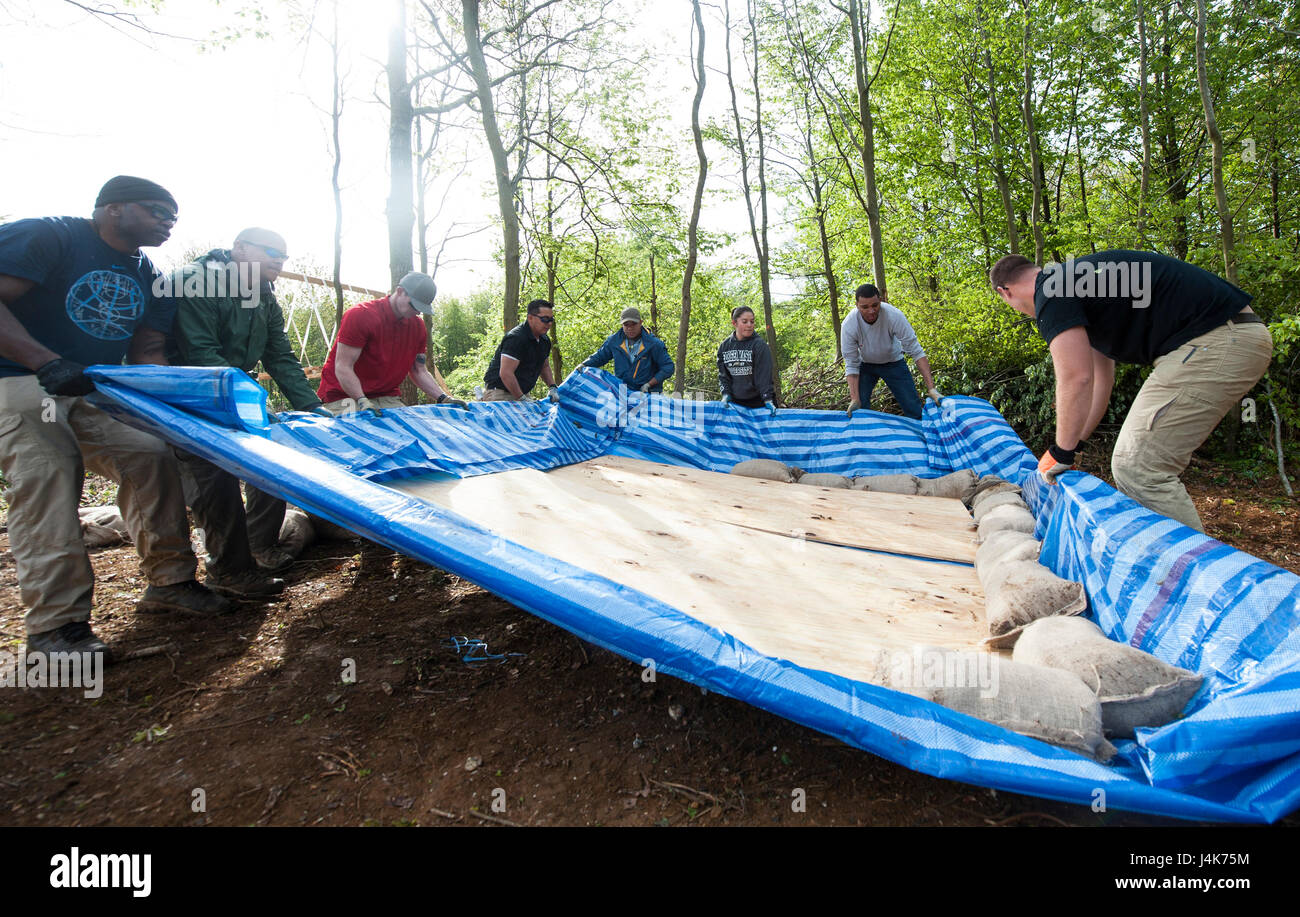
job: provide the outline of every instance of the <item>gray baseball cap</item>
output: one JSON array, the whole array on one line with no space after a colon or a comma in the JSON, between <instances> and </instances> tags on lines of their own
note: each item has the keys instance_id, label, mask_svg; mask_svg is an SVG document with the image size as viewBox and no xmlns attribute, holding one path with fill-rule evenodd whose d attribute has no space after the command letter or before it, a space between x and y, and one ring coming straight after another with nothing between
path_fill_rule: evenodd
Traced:
<instances>
[{"instance_id":1,"label":"gray baseball cap","mask_svg":"<svg viewBox=\"0 0 1300 917\"><path fill-rule=\"evenodd\" d=\"M620 322L635 321L639 323L643 321L642 315L637 307L628 307L623 310L620 317Z\"/></svg>"},{"instance_id":2,"label":"gray baseball cap","mask_svg":"<svg viewBox=\"0 0 1300 917\"><path fill-rule=\"evenodd\" d=\"M427 315L432 314L432 303L436 295L436 284L429 275L417 271L413 271L405 275L398 284L409 296L413 307L419 312Z\"/></svg>"}]
</instances>

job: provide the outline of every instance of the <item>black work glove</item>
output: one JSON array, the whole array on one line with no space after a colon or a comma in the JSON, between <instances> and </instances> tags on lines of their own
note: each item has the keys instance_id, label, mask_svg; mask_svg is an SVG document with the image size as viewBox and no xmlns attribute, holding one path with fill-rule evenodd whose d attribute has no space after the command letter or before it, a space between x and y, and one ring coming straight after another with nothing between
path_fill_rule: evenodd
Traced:
<instances>
[{"instance_id":1,"label":"black work glove","mask_svg":"<svg viewBox=\"0 0 1300 917\"><path fill-rule=\"evenodd\" d=\"M85 396L96 390L94 384L84 373L86 366L74 361L58 358L46 363L37 370L36 375L39 383L49 394L57 396Z\"/></svg>"}]
</instances>

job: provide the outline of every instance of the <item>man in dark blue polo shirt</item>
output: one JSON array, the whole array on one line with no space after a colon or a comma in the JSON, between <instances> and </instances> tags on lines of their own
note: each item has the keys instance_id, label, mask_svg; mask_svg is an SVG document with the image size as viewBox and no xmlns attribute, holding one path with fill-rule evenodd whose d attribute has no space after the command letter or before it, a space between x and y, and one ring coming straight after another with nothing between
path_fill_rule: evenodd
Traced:
<instances>
[{"instance_id":1,"label":"man in dark blue polo shirt","mask_svg":"<svg viewBox=\"0 0 1300 917\"><path fill-rule=\"evenodd\" d=\"M1051 353L1056 381L1056 438L1039 463L1040 474L1050 484L1073 464L1079 444L1093 432L1107 411L1117 361L1155 366L1126 415L1111 461L1117 489L1153 510L1203 532L1199 515L1179 478L1195 449L1205 441L1226 413L1246 395L1268 368L1273 344L1268 330L1249 305L1253 297L1221 277L1175 258L1151 252L1112 250L1040 268L1019 254L1001 258L990 271L990 282L1005 303L1033 318Z\"/></svg>"},{"instance_id":2,"label":"man in dark blue polo shirt","mask_svg":"<svg viewBox=\"0 0 1300 917\"><path fill-rule=\"evenodd\" d=\"M86 467L117 482L121 515L132 534L149 585L136 610L211 614L227 610L230 604L195 581L196 559L191 547L183 493L175 461L165 442L118 422L86 400L95 387L83 372L88 364L166 362L163 344L173 316L153 294L156 269L140 250L166 241L178 215L175 199L155 182L119 175L102 187L91 218L59 217L20 220L0 227L0 467L9 485L8 530L26 616L28 652L110 653L90 628L94 578L81 533L77 509Z\"/></svg>"},{"instance_id":3,"label":"man in dark blue polo shirt","mask_svg":"<svg viewBox=\"0 0 1300 917\"><path fill-rule=\"evenodd\" d=\"M484 377L485 385L480 401L517 401L523 399L534 387L539 376L547 383L550 401L558 403L559 397L551 367L548 361L551 345L548 333L554 321L554 311L551 303L543 299L535 299L528 304L526 320L505 334Z\"/></svg>"}]
</instances>

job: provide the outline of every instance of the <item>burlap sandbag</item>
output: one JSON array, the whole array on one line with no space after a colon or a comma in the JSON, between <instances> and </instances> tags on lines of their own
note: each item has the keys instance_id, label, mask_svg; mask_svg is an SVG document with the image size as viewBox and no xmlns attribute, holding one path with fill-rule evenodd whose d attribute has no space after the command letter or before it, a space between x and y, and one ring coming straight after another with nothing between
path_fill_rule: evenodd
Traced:
<instances>
[{"instance_id":1,"label":"burlap sandbag","mask_svg":"<svg viewBox=\"0 0 1300 917\"><path fill-rule=\"evenodd\" d=\"M985 501L997 495L1009 493L1019 496L1023 492L1019 486L1004 481L1000 481L978 492L967 502L973 511Z\"/></svg>"},{"instance_id":2,"label":"burlap sandbag","mask_svg":"<svg viewBox=\"0 0 1300 917\"><path fill-rule=\"evenodd\" d=\"M794 474L795 470L778 461L765 459L752 459L737 464L728 472L731 474L785 483L794 483L800 475Z\"/></svg>"},{"instance_id":3,"label":"burlap sandbag","mask_svg":"<svg viewBox=\"0 0 1300 917\"><path fill-rule=\"evenodd\" d=\"M1101 708L1095 695L1078 676L1064 670L1026 664L994 655L982 660L972 652L923 647L921 668L912 674L911 686L899 685L896 671L889 686L1027 736L1078 752L1098 761L1107 761L1116 750L1104 737ZM933 685L935 671L942 672L943 685ZM943 664L937 665L934 654L942 654ZM909 662L903 658L901 667L906 668Z\"/></svg>"},{"instance_id":4,"label":"burlap sandbag","mask_svg":"<svg viewBox=\"0 0 1300 917\"><path fill-rule=\"evenodd\" d=\"M1041 545L1032 535L1012 530L1004 530L992 534L977 550L975 560L976 573L982 584L987 588L988 582L1007 564L1029 560L1037 562Z\"/></svg>"},{"instance_id":5,"label":"burlap sandbag","mask_svg":"<svg viewBox=\"0 0 1300 917\"><path fill-rule=\"evenodd\" d=\"M1061 669L1077 675L1098 696L1106 735L1115 738L1133 738L1137 727L1159 727L1176 720L1201 686L1203 679L1194 673L1167 663L1134 647L1111 640L1092 621L1077 617L1040 619L1025 627L1016 643L1013 656L1016 661Z\"/></svg>"},{"instance_id":6,"label":"burlap sandbag","mask_svg":"<svg viewBox=\"0 0 1300 917\"><path fill-rule=\"evenodd\" d=\"M131 542L130 534L117 505L96 506L78 509L82 538L86 548L95 548L120 545Z\"/></svg>"},{"instance_id":7,"label":"burlap sandbag","mask_svg":"<svg viewBox=\"0 0 1300 917\"><path fill-rule=\"evenodd\" d=\"M801 485L845 489L850 489L852 484L849 479L841 475L829 473L806 473L799 477L797 483Z\"/></svg>"},{"instance_id":8,"label":"burlap sandbag","mask_svg":"<svg viewBox=\"0 0 1300 917\"><path fill-rule=\"evenodd\" d=\"M915 495L917 491L917 480L913 475L896 474L890 475L863 476L853 479L852 489L886 493L894 493L906 495Z\"/></svg>"},{"instance_id":9,"label":"burlap sandbag","mask_svg":"<svg viewBox=\"0 0 1300 917\"><path fill-rule=\"evenodd\" d=\"M973 507L973 516L977 524L993 510L1000 506L1016 506L1028 511L1028 507L1018 493L1008 492L999 492L990 496L980 495L984 498Z\"/></svg>"},{"instance_id":10,"label":"burlap sandbag","mask_svg":"<svg viewBox=\"0 0 1300 917\"><path fill-rule=\"evenodd\" d=\"M982 477L977 481L974 493L972 495L971 502L981 494L990 489L996 488L1005 485L1009 487L1016 487L1018 486L1003 479L996 475L987 475Z\"/></svg>"},{"instance_id":11,"label":"burlap sandbag","mask_svg":"<svg viewBox=\"0 0 1300 917\"><path fill-rule=\"evenodd\" d=\"M980 519L978 531L982 543L997 531L1012 530L1032 535L1036 527L1035 520L1031 512L1026 507L1007 504L992 508Z\"/></svg>"},{"instance_id":12,"label":"burlap sandbag","mask_svg":"<svg viewBox=\"0 0 1300 917\"><path fill-rule=\"evenodd\" d=\"M278 547L295 558L299 557L307 546L315 542L316 538L315 526L308 514L296 507L287 507L279 535Z\"/></svg>"},{"instance_id":13,"label":"burlap sandbag","mask_svg":"<svg viewBox=\"0 0 1300 917\"><path fill-rule=\"evenodd\" d=\"M985 584L986 617L990 635L985 642L994 647L1009 648L1014 644L1025 626L1040 618L1080 614L1088 607L1083 585L1062 579L1035 561L1023 560L1001 564L990 574Z\"/></svg>"},{"instance_id":14,"label":"burlap sandbag","mask_svg":"<svg viewBox=\"0 0 1300 917\"><path fill-rule=\"evenodd\" d=\"M974 491L977 481L975 473L967 468L935 479L917 478L917 494L923 496L929 496L959 499L965 501Z\"/></svg>"}]
</instances>

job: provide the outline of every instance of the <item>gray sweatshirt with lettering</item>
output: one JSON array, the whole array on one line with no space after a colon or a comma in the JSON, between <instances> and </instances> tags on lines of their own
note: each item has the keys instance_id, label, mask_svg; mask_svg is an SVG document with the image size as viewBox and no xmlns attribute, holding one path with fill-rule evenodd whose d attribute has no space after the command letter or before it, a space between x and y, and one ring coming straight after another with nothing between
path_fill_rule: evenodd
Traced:
<instances>
[{"instance_id":1,"label":"gray sweatshirt with lettering","mask_svg":"<svg viewBox=\"0 0 1300 917\"><path fill-rule=\"evenodd\" d=\"M764 339L756 334L744 340L738 340L734 333L720 344L717 356L719 382L722 392L738 402L758 400L767 401L774 399L773 362L771 352Z\"/></svg>"}]
</instances>

